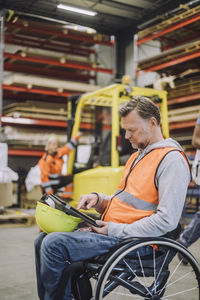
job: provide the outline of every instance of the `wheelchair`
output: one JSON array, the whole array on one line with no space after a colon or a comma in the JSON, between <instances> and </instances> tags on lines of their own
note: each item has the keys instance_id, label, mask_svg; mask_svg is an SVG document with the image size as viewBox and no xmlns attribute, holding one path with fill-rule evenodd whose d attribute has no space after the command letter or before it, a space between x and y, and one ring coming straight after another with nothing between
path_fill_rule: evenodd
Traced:
<instances>
[{"instance_id":1,"label":"wheelchair","mask_svg":"<svg viewBox=\"0 0 200 300\"><path fill-rule=\"evenodd\" d=\"M185 299L196 300L200 300L200 265L191 253L182 245L176 241L180 234L182 225L178 224L177 228L161 237L138 238L132 238L126 239L113 248L107 253L103 255L95 257L87 261L74 262L67 266L62 275L57 291L56 300L62 300L68 280L71 279L72 293L75 300L100 300L104 299L109 300L126 299L165 300L181 300ZM50 200L71 216L74 212L81 214L54 195L51 195L42 199L50 205ZM95 287L93 292L93 285Z\"/></svg>"},{"instance_id":2,"label":"wheelchair","mask_svg":"<svg viewBox=\"0 0 200 300\"><path fill-rule=\"evenodd\" d=\"M157 238L146 238L136 239L132 238L124 241L107 254L100 256L88 261L72 263L68 271L72 279L72 292L75 300L88 300L92 299L96 300L107 299L105 300L120 299L138 299L153 300L164 299L168 300L172 299L181 300L186 299L195 300L200 299L200 265L191 253L183 246L170 238L163 237ZM188 262L187 266L183 265L177 256L180 255ZM148 254L144 256L143 249L148 249ZM94 291L92 291L92 286L95 286Z\"/></svg>"}]
</instances>

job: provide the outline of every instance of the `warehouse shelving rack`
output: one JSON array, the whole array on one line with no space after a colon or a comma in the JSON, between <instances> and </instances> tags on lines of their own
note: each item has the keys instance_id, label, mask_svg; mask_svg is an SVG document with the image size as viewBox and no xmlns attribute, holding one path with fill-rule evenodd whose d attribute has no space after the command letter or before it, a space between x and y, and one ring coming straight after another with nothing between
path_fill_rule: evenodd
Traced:
<instances>
[{"instance_id":1,"label":"warehouse shelving rack","mask_svg":"<svg viewBox=\"0 0 200 300\"><path fill-rule=\"evenodd\" d=\"M145 61L146 66L142 67L138 65L137 76L144 72L157 72L161 74L163 73L178 78L179 74L183 73L189 69L199 69L197 74L200 74L200 34L200 6L197 6L192 9L185 8L186 10L182 13L165 20L154 26L150 27L139 33L139 38L137 41L137 47L151 40L159 40L161 43L161 54L155 57ZM182 145L189 159L193 160L196 150L192 146L192 135L196 123L197 113L200 114L200 75L193 77L194 76L184 78L180 76L179 81L175 87L177 86L177 91L175 94L172 89L167 86L168 96L168 106L169 112L181 111L185 114L182 116L178 116L177 121L169 121L169 125L170 135L179 141ZM191 213L191 207L193 213L199 210L199 199L198 192L195 196L196 186L192 183L188 190L187 195L186 204L184 208L183 215L187 212ZM188 108L199 107L196 113L194 113L194 117L187 117L184 121L184 116L192 110Z\"/></svg>"},{"instance_id":2,"label":"warehouse shelving rack","mask_svg":"<svg viewBox=\"0 0 200 300\"><path fill-rule=\"evenodd\" d=\"M200 12L200 6L197 6L192 9L188 10L162 22L158 24L148 28L144 30L139 33L139 38L137 42L137 46L138 45L142 44L150 40L156 39L165 35L171 32L173 32L181 28L183 28L189 25L190 24L195 23L200 20L200 15L198 15ZM194 39L194 35L192 38L191 37L189 38ZM195 38L199 36L195 35ZM166 51L166 48L162 49Z\"/></svg>"},{"instance_id":3,"label":"warehouse shelving rack","mask_svg":"<svg viewBox=\"0 0 200 300\"><path fill-rule=\"evenodd\" d=\"M3 55L4 59L4 71L13 72L16 74L23 73L28 75L41 76L51 78L70 80L77 82L77 86L81 83L85 83L96 82L96 73L114 74L112 68L101 67L98 62L98 54L96 48L97 44L113 48L114 45L109 36L96 33L88 33L62 27L61 25L53 25L48 22L40 22L20 17L15 23L9 22L5 22L4 26L5 30L4 36L6 45L16 46L20 49L16 51L4 51ZM73 95L81 94L85 91L78 90L47 88L23 84L11 83L13 84L2 84L3 94L4 99L22 102L26 100L34 100L39 102L43 101L53 103L67 103L67 98ZM58 128L63 129L63 133L66 134L67 125L67 121L59 121L51 119L35 119L32 117L25 118L21 117L17 118L2 115L1 120L2 126L8 125L15 126L37 127L43 130L48 127L53 129ZM16 156L40 156L43 151L28 149L19 149L9 149L9 155ZM43 55L46 50L58 53L58 57L55 56L51 57ZM88 127L88 124L81 124L83 129ZM30 54L26 49L32 49ZM37 50L42 50L40 54Z\"/></svg>"},{"instance_id":4,"label":"warehouse shelving rack","mask_svg":"<svg viewBox=\"0 0 200 300\"><path fill-rule=\"evenodd\" d=\"M179 75L188 70L197 69L200 62L200 39L199 35L200 27L200 6L196 6L191 9L183 5L182 9L182 13L173 16L173 17L166 19L155 25L147 28L138 33L138 37L136 44L139 50L140 45L144 44L152 40L157 40L161 42L161 53L157 56L148 58L138 62L136 73L136 77L147 72L157 72L161 74L165 73L168 76L174 75L176 80L178 77L181 84L183 78ZM200 102L200 86L196 81L190 91L179 93L174 96L172 92L173 90L168 87L166 89L168 92L168 103L169 111L178 108L179 106L185 108L187 111L187 107L191 105L198 105ZM197 119L191 119L189 120L174 122L169 122L170 134L184 135L183 130L189 132L191 137ZM187 145L185 149L187 153L193 155L195 150Z\"/></svg>"}]
</instances>

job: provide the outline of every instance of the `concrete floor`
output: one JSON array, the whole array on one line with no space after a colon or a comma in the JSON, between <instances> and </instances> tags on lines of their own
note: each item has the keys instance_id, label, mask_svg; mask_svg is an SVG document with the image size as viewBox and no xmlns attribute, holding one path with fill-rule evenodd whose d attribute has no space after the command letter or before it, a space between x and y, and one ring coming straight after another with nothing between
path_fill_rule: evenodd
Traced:
<instances>
[{"instance_id":1,"label":"concrete floor","mask_svg":"<svg viewBox=\"0 0 200 300\"><path fill-rule=\"evenodd\" d=\"M33 245L35 237L37 236L39 231L37 225L31 227L25 228L0 228L0 300L38 300L36 289L35 267L34 264L34 249ZM195 244L190 247L190 251L195 255L196 259L200 262L200 238Z\"/></svg>"},{"instance_id":2,"label":"concrete floor","mask_svg":"<svg viewBox=\"0 0 200 300\"><path fill-rule=\"evenodd\" d=\"M31 226L33 227L19 228L0 228L0 295L0 300L37 300L36 281L35 275L34 256L34 245L33 247L34 240L37 235L39 231L37 226Z\"/></svg>"}]
</instances>

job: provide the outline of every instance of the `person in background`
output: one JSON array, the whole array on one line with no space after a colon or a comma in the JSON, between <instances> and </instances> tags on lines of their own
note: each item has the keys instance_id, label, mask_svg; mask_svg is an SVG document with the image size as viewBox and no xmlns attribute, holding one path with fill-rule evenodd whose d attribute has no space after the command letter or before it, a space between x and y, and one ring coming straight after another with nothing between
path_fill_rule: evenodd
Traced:
<instances>
[{"instance_id":1,"label":"person in background","mask_svg":"<svg viewBox=\"0 0 200 300\"><path fill-rule=\"evenodd\" d=\"M190 168L186 157L180 145L173 139L164 139L160 127L161 122L159 109L148 97L138 96L121 106L119 111L122 121L122 126L125 130L125 138L129 140L133 148L139 150L130 156L125 166L123 176L116 192L112 197L101 193L92 193L80 196L78 209L88 210L93 207L101 214L101 219L95 222L101 227L91 227L73 232L53 232L49 234L42 233L35 239L35 247L36 269L38 293L40 300L61 299L72 300L70 279L63 295L59 295L63 273L70 263L87 260L93 257L107 253L110 249L129 237L135 237L170 236L176 239L178 226L185 200L188 185L190 181ZM151 255L154 247L144 247L142 255Z\"/></svg>"},{"instance_id":2,"label":"person in background","mask_svg":"<svg viewBox=\"0 0 200 300\"><path fill-rule=\"evenodd\" d=\"M187 248L191 246L193 243L197 241L200 236L200 211L196 212L193 218L189 224L183 232L182 232L178 241L182 244ZM200 149L200 116L199 116L196 123L192 139L192 144L194 148L199 149ZM180 255L179 254L179 259L182 260L183 264L187 264L187 261ZM200 168L200 160L199 162L199 166L198 164L197 169ZM200 193L200 187L198 184L197 187L199 190ZM198 176L200 176L200 172L199 171ZM198 181L199 183L199 179L198 177Z\"/></svg>"},{"instance_id":3,"label":"person in background","mask_svg":"<svg viewBox=\"0 0 200 300\"><path fill-rule=\"evenodd\" d=\"M69 154L77 145L77 143L81 135L80 131L76 136L75 136L64 146L60 148L58 146L58 141L55 136L51 136L48 141L46 147L46 151L41 158L38 163L41 171L41 178L42 188L44 192L48 195L52 193L55 193L61 190L62 192L61 197L67 200L72 199L73 187L73 174L67 175L62 175L62 170L64 162L63 156Z\"/></svg>"}]
</instances>

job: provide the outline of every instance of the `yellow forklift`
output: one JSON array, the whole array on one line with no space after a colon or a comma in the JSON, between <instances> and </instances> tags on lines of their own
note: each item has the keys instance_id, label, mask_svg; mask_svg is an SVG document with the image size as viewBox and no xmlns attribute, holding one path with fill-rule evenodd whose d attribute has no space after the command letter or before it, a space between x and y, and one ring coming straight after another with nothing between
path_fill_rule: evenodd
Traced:
<instances>
[{"instance_id":1,"label":"yellow forklift","mask_svg":"<svg viewBox=\"0 0 200 300\"><path fill-rule=\"evenodd\" d=\"M96 168L95 163L86 170L81 172L75 173L74 178L74 187L73 198L74 200L72 205L76 207L78 203L80 195L92 192L97 192L104 193L111 196L116 190L121 179L124 167L120 160L120 150L121 146L119 145L120 135L120 124L121 124L118 112L118 108L120 104L131 99L132 96L142 95L148 97L160 106L162 125L162 131L165 138L169 137L168 115L167 100L167 93L164 91L159 91L154 89L134 87L130 86L127 81L125 84L114 84L96 91L82 95L79 99L76 109L74 122L72 130L72 135L75 135L83 126L84 122L83 118L85 110L95 111L98 113L93 117L93 125L95 121L94 118L99 118L99 116L108 115L110 116L110 124L102 126L107 127L106 129L110 134L110 160L109 164L103 165L99 164ZM74 167L76 164L75 160L77 156L75 149L74 151L70 153L68 160L68 173L74 172Z\"/></svg>"}]
</instances>

